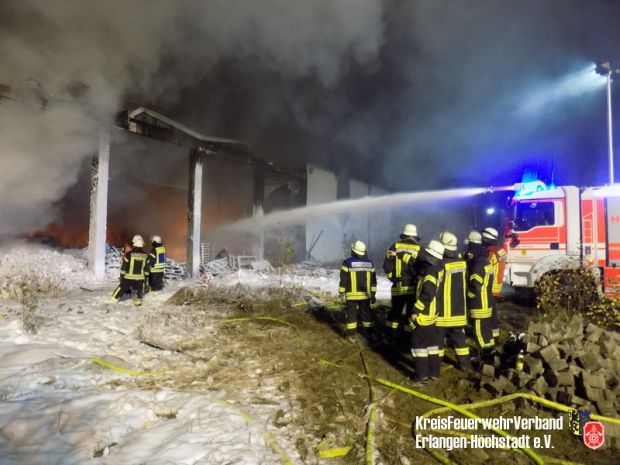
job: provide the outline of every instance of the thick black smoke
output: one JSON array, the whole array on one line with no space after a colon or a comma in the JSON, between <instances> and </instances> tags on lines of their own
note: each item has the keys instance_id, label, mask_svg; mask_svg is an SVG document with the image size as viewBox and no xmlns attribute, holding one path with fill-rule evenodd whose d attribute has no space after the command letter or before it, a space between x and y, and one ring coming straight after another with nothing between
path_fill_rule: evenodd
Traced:
<instances>
[{"instance_id":1,"label":"thick black smoke","mask_svg":"<svg viewBox=\"0 0 620 465\"><path fill-rule=\"evenodd\" d=\"M586 84L573 77L591 69L596 58L618 59L620 1L554 0L543 1L479 0L474 1L430 0L384 0L382 47L375 59L363 61L344 56L342 78L328 85L310 76L291 78L251 57L230 57L220 62L198 87L186 89L172 113L212 132L250 140L259 155L292 163L313 160L337 170L344 167L355 176L377 182L392 190L499 184L519 182L523 164L553 166L556 181L583 185L606 181L606 131L604 82Z\"/></svg>"},{"instance_id":2,"label":"thick black smoke","mask_svg":"<svg viewBox=\"0 0 620 465\"><path fill-rule=\"evenodd\" d=\"M335 85L345 71L342 67L345 56L363 62L374 59L380 47L382 32L380 0L317 0L310 2L291 2L287 0L214 0L207 2L199 0L155 2L144 0L127 2L90 0L8 1L0 2L0 174L0 235L14 234L43 226L54 217L50 207L76 180L81 162L96 146L98 126L108 123L128 98L147 103L157 102L164 109L178 101L183 89L200 89L200 94L211 97L216 103L202 108L204 115L218 115L217 89L200 87L201 80L215 72L218 63L231 59L251 63L283 79L308 77L327 86ZM245 119L253 115L237 113L235 117Z\"/></svg>"},{"instance_id":3,"label":"thick black smoke","mask_svg":"<svg viewBox=\"0 0 620 465\"><path fill-rule=\"evenodd\" d=\"M578 90L582 85L566 79L599 58L618 58L620 2L599 0L471 0L320 0L297 2L287 0L135 1L0 1L0 94L11 98L0 98L0 235L22 232L45 225L54 215L49 207L75 182L81 161L96 147L97 127L130 101L150 105L208 134L247 140L258 156L296 166L310 160L396 191L513 182L520 164L552 159L558 182L583 184L605 181L606 161L605 97L603 87ZM554 88L564 82L564 92Z\"/></svg>"}]
</instances>

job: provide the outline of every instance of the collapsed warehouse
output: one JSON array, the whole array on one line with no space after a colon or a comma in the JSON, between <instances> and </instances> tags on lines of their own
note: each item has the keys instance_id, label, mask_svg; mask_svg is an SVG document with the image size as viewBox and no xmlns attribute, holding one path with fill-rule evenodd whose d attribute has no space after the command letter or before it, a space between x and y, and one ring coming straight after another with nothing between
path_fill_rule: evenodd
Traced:
<instances>
[{"instance_id":1,"label":"collapsed warehouse","mask_svg":"<svg viewBox=\"0 0 620 465\"><path fill-rule=\"evenodd\" d=\"M320 263L336 263L346 256L350 244L358 239L364 240L376 262L382 260L384 249L398 233L398 229L413 216L424 222L422 228L434 234L449 225L463 231L471 224L475 209L469 202L453 200L442 204L443 214L439 217L413 205L387 208L363 209L341 214L325 214L323 218L304 219L240 234L231 233L223 227L245 217L257 217L273 212L349 199L387 195L384 189L349 177L345 172L336 173L312 164L286 167L255 157L248 143L203 135L150 109L138 107L118 113L116 126L109 131L101 131L98 152L91 162L85 161L79 179L58 204L58 219L31 237L66 247L89 247L89 261L95 276L103 276L106 244L119 247L135 233L156 234L163 236L171 258L178 262L187 262L188 274L197 278L201 266L224 250L231 254L281 262L281 250L288 245L291 249L287 264L308 260ZM85 201L90 195L90 209Z\"/></svg>"}]
</instances>

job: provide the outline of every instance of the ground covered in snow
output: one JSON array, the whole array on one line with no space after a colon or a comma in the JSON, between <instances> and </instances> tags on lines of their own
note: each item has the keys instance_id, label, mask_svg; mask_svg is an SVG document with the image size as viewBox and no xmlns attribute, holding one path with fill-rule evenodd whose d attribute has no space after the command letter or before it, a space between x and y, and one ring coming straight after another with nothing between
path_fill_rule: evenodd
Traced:
<instances>
[{"instance_id":1,"label":"ground covered in snow","mask_svg":"<svg viewBox=\"0 0 620 465\"><path fill-rule=\"evenodd\" d=\"M1 250L0 261L0 464L232 464L329 463L426 464L435 462L423 449L415 449L411 433L412 418L434 408L432 404L369 380L361 375L380 377L410 388L410 360L406 353L395 354L360 339L354 345L338 335L338 304L332 300L337 286L338 270L293 268L272 273L242 271L213 279L207 286L190 281L171 283L163 292L146 295L143 308L134 308L129 300L113 305L108 300L117 280L90 281L80 254L64 253L28 244ZM450 365L445 365L440 382L418 391L460 404L491 397ZM547 455L594 464L613 463L614 450L590 452L563 431L554 436L556 450L541 451ZM451 459L460 464L502 463L530 463L526 457L509 451L468 450L452 453ZM514 414L514 404L502 404L502 410L485 410L486 415ZM389 298L389 284L384 278L379 281L379 298ZM523 415L550 415L521 404L518 411Z\"/></svg>"}]
</instances>

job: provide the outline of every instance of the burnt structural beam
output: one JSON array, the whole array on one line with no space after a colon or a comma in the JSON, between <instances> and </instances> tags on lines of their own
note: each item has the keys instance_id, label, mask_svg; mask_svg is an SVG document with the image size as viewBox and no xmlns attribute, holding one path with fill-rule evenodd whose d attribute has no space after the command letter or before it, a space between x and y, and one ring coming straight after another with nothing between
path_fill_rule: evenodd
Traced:
<instances>
[{"instance_id":1,"label":"burnt structural beam","mask_svg":"<svg viewBox=\"0 0 620 465\"><path fill-rule=\"evenodd\" d=\"M247 142L204 135L184 125L145 107L140 107L133 110L125 110L117 114L117 125L132 133L192 149L197 148L208 154L236 160L243 163L252 163L250 146Z\"/></svg>"},{"instance_id":2,"label":"burnt structural beam","mask_svg":"<svg viewBox=\"0 0 620 465\"><path fill-rule=\"evenodd\" d=\"M203 168L207 156L217 156L245 164L253 163L250 147L246 142L203 135L182 124L154 111L144 107L139 107L135 109L122 111L117 116L117 125L129 132L169 143L186 147L190 149L188 200L187 268L189 275L194 278L199 276L202 211L202 196Z\"/></svg>"},{"instance_id":3,"label":"burnt structural beam","mask_svg":"<svg viewBox=\"0 0 620 465\"><path fill-rule=\"evenodd\" d=\"M91 172L90 220L89 231L88 261L90 270L96 278L103 278L105 275L105 256L107 221L108 185L109 169L110 145L110 133L109 128L101 128L99 136L99 141L98 154L93 158Z\"/></svg>"}]
</instances>

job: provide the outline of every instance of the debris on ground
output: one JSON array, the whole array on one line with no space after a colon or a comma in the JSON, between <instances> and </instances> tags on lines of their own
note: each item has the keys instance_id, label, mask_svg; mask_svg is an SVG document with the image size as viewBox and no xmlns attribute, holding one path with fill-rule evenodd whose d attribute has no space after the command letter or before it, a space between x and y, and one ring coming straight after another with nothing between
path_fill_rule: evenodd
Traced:
<instances>
[{"instance_id":1,"label":"debris on ground","mask_svg":"<svg viewBox=\"0 0 620 465\"><path fill-rule=\"evenodd\" d=\"M568 323L555 319L550 322L530 322L524 337L525 351L523 359L523 370L515 369L516 359L515 353L508 361L508 365L513 365L502 373L495 373L495 366L483 365L483 386L494 395L510 394L522 388L529 388L538 396L576 408L593 411L605 416L615 417L620 411L620 333L605 330L591 323L586 324L580 315L574 315Z\"/></svg>"}]
</instances>

